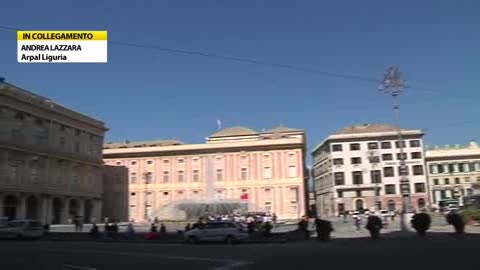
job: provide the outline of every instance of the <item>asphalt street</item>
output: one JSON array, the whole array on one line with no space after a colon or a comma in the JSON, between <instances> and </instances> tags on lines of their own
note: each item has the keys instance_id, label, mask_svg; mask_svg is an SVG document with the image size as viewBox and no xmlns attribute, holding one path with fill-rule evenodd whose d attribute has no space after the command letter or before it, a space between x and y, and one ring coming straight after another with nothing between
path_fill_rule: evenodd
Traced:
<instances>
[{"instance_id":1,"label":"asphalt street","mask_svg":"<svg viewBox=\"0 0 480 270\"><path fill-rule=\"evenodd\" d=\"M155 269L218 269L310 269L324 267L335 267L335 269L361 269L375 267L391 269L454 269L479 269L480 262L477 258L480 235L472 235L459 237L449 233L433 233L423 239L413 235L386 235L384 239L372 240L363 238L345 239L335 239L329 243L318 242L314 240L279 244L247 244L230 246L224 245L204 245L125 243L75 242L22 241L0 241L1 269L28 270L32 269L59 270L105 270L140 269L144 270Z\"/></svg>"}]
</instances>

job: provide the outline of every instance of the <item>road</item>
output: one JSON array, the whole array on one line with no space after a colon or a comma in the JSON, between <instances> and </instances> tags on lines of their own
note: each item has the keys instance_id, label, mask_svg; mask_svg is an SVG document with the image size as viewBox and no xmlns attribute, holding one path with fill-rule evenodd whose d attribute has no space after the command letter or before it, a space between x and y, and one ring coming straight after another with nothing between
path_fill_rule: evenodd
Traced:
<instances>
[{"instance_id":1,"label":"road","mask_svg":"<svg viewBox=\"0 0 480 270\"><path fill-rule=\"evenodd\" d=\"M336 239L328 243L322 243L314 240L279 244L248 244L231 246L221 245L203 245L128 243L74 242L19 241L0 241L1 269L32 270L110 270L137 269L142 270L157 269L215 269L220 270L239 269L305 269L325 267L334 267L338 269L346 269L365 268L372 264L376 267L385 267L390 270L426 268L439 270L446 269L479 269L480 260L476 260L480 243L480 235L471 235L463 237L457 237L451 234L437 233L424 238L419 238L414 235L388 236L379 240L372 240L363 238L343 239Z\"/></svg>"}]
</instances>

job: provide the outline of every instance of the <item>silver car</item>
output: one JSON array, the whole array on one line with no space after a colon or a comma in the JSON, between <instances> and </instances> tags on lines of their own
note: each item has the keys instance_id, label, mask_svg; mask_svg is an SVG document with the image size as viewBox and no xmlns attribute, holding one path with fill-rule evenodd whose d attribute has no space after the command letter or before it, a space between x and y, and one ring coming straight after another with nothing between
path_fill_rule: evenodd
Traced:
<instances>
[{"instance_id":1,"label":"silver car","mask_svg":"<svg viewBox=\"0 0 480 270\"><path fill-rule=\"evenodd\" d=\"M0 238L21 239L37 239L42 237L45 233L44 229L42 225L39 221L26 219L24 220L16 220L10 221L3 225L0 229Z\"/></svg>"},{"instance_id":2,"label":"silver car","mask_svg":"<svg viewBox=\"0 0 480 270\"><path fill-rule=\"evenodd\" d=\"M228 244L233 244L238 242L243 241L248 239L248 233L247 229L239 224L232 222L213 222L211 223L206 223L203 227L194 229L189 231L184 234L184 238L187 243L212 242L224 242Z\"/></svg>"}]
</instances>

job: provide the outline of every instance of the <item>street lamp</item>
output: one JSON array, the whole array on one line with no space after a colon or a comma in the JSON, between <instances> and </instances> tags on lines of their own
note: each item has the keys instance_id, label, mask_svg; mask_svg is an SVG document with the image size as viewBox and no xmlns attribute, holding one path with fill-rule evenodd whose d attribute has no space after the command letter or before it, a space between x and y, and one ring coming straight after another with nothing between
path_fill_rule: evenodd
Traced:
<instances>
[{"instance_id":1,"label":"street lamp","mask_svg":"<svg viewBox=\"0 0 480 270\"><path fill-rule=\"evenodd\" d=\"M380 161L378 154L376 151L369 151L368 154L368 158L371 165L371 173L370 171L371 176L374 186L374 193L375 191L374 198L374 206L375 212L377 212L381 210L378 203L379 183L378 175L376 171L376 166Z\"/></svg>"},{"instance_id":2,"label":"street lamp","mask_svg":"<svg viewBox=\"0 0 480 270\"><path fill-rule=\"evenodd\" d=\"M398 68L399 67L392 66L387 69L384 75L380 90L385 93L391 95L393 99L393 108L395 116L395 124L397 128L398 143L400 150L400 185L402 197L401 231L408 231L409 226L408 221L409 221L410 197L410 185L409 180L407 177L407 169L405 161L404 146L400 124L399 100L399 96L405 87L405 83L402 77L402 74Z\"/></svg>"}]
</instances>

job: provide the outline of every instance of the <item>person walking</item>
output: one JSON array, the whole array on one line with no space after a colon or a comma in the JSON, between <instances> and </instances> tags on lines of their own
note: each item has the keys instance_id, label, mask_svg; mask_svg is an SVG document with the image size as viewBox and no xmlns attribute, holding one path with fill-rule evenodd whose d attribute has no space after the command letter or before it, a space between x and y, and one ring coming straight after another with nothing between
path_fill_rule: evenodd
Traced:
<instances>
[{"instance_id":1,"label":"person walking","mask_svg":"<svg viewBox=\"0 0 480 270\"><path fill-rule=\"evenodd\" d=\"M333 230L333 228L330 221L324 220L318 217L315 220L315 226L317 234L317 240L322 241L329 241L330 239L330 235Z\"/></svg>"}]
</instances>

